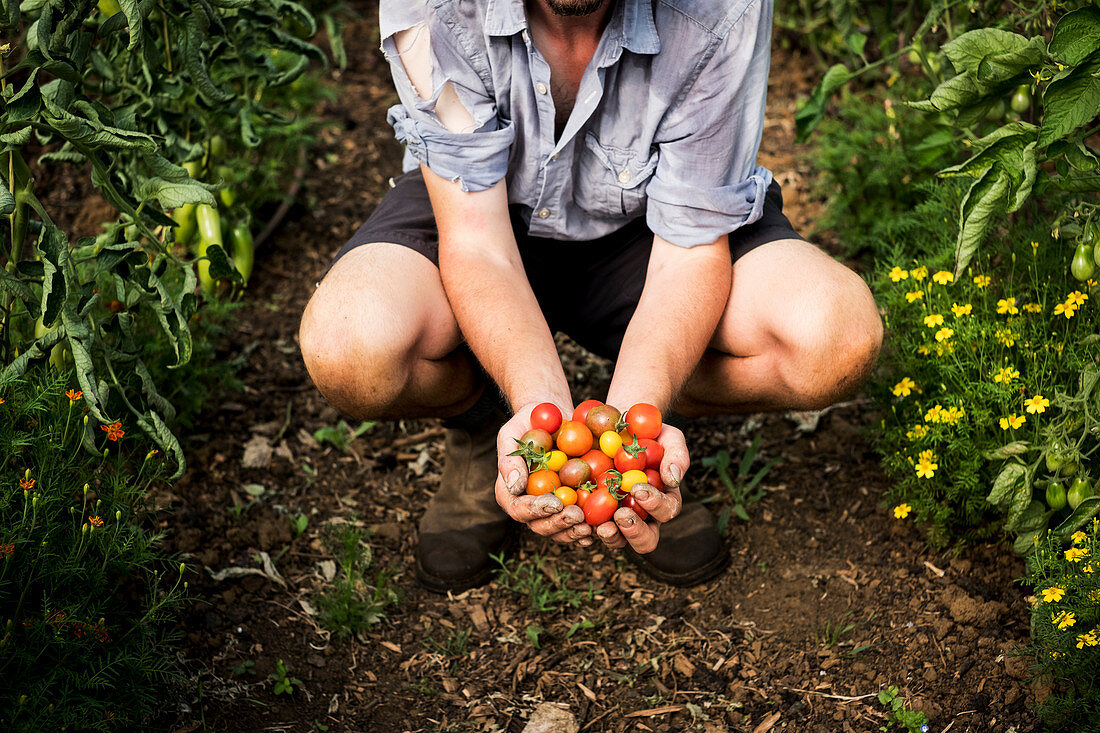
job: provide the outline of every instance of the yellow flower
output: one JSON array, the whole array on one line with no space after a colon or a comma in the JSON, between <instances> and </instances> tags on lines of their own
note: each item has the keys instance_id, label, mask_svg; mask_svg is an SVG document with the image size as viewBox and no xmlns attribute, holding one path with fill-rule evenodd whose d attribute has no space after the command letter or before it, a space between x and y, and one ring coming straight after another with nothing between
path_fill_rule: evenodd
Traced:
<instances>
[{"instance_id":1,"label":"yellow flower","mask_svg":"<svg viewBox=\"0 0 1100 733\"><path fill-rule=\"evenodd\" d=\"M1084 541L1088 537L1083 531L1079 530L1071 534L1071 540L1074 544L1078 544Z\"/></svg>"},{"instance_id":2,"label":"yellow flower","mask_svg":"<svg viewBox=\"0 0 1100 733\"><path fill-rule=\"evenodd\" d=\"M1086 633L1077 635L1077 641L1076 648L1080 649L1087 645L1089 646L1093 646L1097 645L1098 641L1095 630Z\"/></svg>"},{"instance_id":3,"label":"yellow flower","mask_svg":"<svg viewBox=\"0 0 1100 733\"><path fill-rule=\"evenodd\" d=\"M973 276L973 281L979 289L984 288L991 284L991 277L983 275Z\"/></svg>"},{"instance_id":4,"label":"yellow flower","mask_svg":"<svg viewBox=\"0 0 1100 733\"><path fill-rule=\"evenodd\" d=\"M1075 314L1076 306L1071 303L1060 303L1055 306L1053 311L1055 315L1063 315L1068 319L1072 318Z\"/></svg>"},{"instance_id":5,"label":"yellow flower","mask_svg":"<svg viewBox=\"0 0 1100 733\"><path fill-rule=\"evenodd\" d=\"M892 391L895 396L907 396L911 394L912 390L917 387L916 383L908 377L905 377L894 386Z\"/></svg>"},{"instance_id":6,"label":"yellow flower","mask_svg":"<svg viewBox=\"0 0 1100 733\"><path fill-rule=\"evenodd\" d=\"M951 306L952 313L958 318L972 313L972 304L969 303L962 305L956 303Z\"/></svg>"},{"instance_id":7,"label":"yellow flower","mask_svg":"<svg viewBox=\"0 0 1100 733\"><path fill-rule=\"evenodd\" d=\"M917 353L921 355L928 356L931 352L931 347L925 344L923 344L917 347Z\"/></svg>"},{"instance_id":8,"label":"yellow flower","mask_svg":"<svg viewBox=\"0 0 1100 733\"><path fill-rule=\"evenodd\" d=\"M936 461L938 459L935 453L932 449L927 449L919 452L919 460L926 460L932 462Z\"/></svg>"},{"instance_id":9,"label":"yellow flower","mask_svg":"<svg viewBox=\"0 0 1100 733\"><path fill-rule=\"evenodd\" d=\"M1022 308L1024 311L1034 313L1042 313L1042 307L1040 303L1034 302L1030 302L1023 305Z\"/></svg>"},{"instance_id":10,"label":"yellow flower","mask_svg":"<svg viewBox=\"0 0 1100 733\"><path fill-rule=\"evenodd\" d=\"M1012 413L1006 418L1000 418L999 422L1000 426L1003 430L1013 429L1017 429L1023 425L1026 420L1025 416Z\"/></svg>"},{"instance_id":11,"label":"yellow flower","mask_svg":"<svg viewBox=\"0 0 1100 733\"><path fill-rule=\"evenodd\" d=\"M1014 297L1004 299L999 299L997 302L997 314L1007 314L1012 315L1016 314L1020 311L1016 306L1016 298Z\"/></svg>"},{"instance_id":12,"label":"yellow flower","mask_svg":"<svg viewBox=\"0 0 1100 733\"><path fill-rule=\"evenodd\" d=\"M1052 586L1042 590L1043 601L1048 603L1061 601L1064 596L1065 596L1066 590L1063 586L1057 585Z\"/></svg>"},{"instance_id":13,"label":"yellow flower","mask_svg":"<svg viewBox=\"0 0 1100 733\"><path fill-rule=\"evenodd\" d=\"M922 458L915 466L916 475L920 478L932 478L938 468L938 464L929 460Z\"/></svg>"},{"instance_id":14,"label":"yellow flower","mask_svg":"<svg viewBox=\"0 0 1100 733\"><path fill-rule=\"evenodd\" d=\"M1060 611L1056 613L1052 613L1051 618L1052 622L1061 630L1071 627L1076 623L1075 614L1071 611Z\"/></svg>"},{"instance_id":15,"label":"yellow flower","mask_svg":"<svg viewBox=\"0 0 1100 733\"><path fill-rule=\"evenodd\" d=\"M926 412L924 416L924 421L927 423L935 423L941 421L943 409L939 404L935 405Z\"/></svg>"},{"instance_id":16,"label":"yellow flower","mask_svg":"<svg viewBox=\"0 0 1100 733\"><path fill-rule=\"evenodd\" d=\"M944 321L943 316L939 314L931 314L924 317L923 321L925 326L931 328L937 326L942 325Z\"/></svg>"},{"instance_id":17,"label":"yellow flower","mask_svg":"<svg viewBox=\"0 0 1100 733\"><path fill-rule=\"evenodd\" d=\"M914 280L921 281L928 276L928 271L925 266L921 266L913 269L910 273Z\"/></svg>"},{"instance_id":18,"label":"yellow flower","mask_svg":"<svg viewBox=\"0 0 1100 733\"><path fill-rule=\"evenodd\" d=\"M906 518L913 508L907 503L902 503L894 508L893 511L895 518L902 519Z\"/></svg>"},{"instance_id":19,"label":"yellow flower","mask_svg":"<svg viewBox=\"0 0 1100 733\"><path fill-rule=\"evenodd\" d=\"M90 524L97 528L102 527L104 523L100 517L96 516L89 516L88 520Z\"/></svg>"},{"instance_id":20,"label":"yellow flower","mask_svg":"<svg viewBox=\"0 0 1100 733\"><path fill-rule=\"evenodd\" d=\"M933 281L939 284L944 285L954 281L954 275L948 271L937 271L932 277Z\"/></svg>"},{"instance_id":21,"label":"yellow flower","mask_svg":"<svg viewBox=\"0 0 1100 733\"><path fill-rule=\"evenodd\" d=\"M1088 550L1084 548L1073 547L1064 552L1065 558L1067 561L1074 562L1079 562L1090 553Z\"/></svg>"},{"instance_id":22,"label":"yellow flower","mask_svg":"<svg viewBox=\"0 0 1100 733\"><path fill-rule=\"evenodd\" d=\"M916 425L906 433L906 437L911 441L917 440L922 438L928 434L928 428L922 424Z\"/></svg>"},{"instance_id":23,"label":"yellow flower","mask_svg":"<svg viewBox=\"0 0 1100 733\"><path fill-rule=\"evenodd\" d=\"M909 277L908 271L896 266L894 266L888 275L893 282L898 282Z\"/></svg>"},{"instance_id":24,"label":"yellow flower","mask_svg":"<svg viewBox=\"0 0 1100 733\"><path fill-rule=\"evenodd\" d=\"M1002 368L995 373L992 380L996 383L1000 383L1007 384L1014 379L1019 377L1019 372L1010 366Z\"/></svg>"},{"instance_id":25,"label":"yellow flower","mask_svg":"<svg viewBox=\"0 0 1100 733\"><path fill-rule=\"evenodd\" d=\"M1067 296L1066 301L1067 304L1073 302L1075 306L1082 306L1088 298L1088 295L1079 291L1075 290Z\"/></svg>"},{"instance_id":26,"label":"yellow flower","mask_svg":"<svg viewBox=\"0 0 1100 733\"><path fill-rule=\"evenodd\" d=\"M964 410L955 406L951 406L941 413L941 422L952 425L957 424L960 419L964 417Z\"/></svg>"},{"instance_id":27,"label":"yellow flower","mask_svg":"<svg viewBox=\"0 0 1100 733\"><path fill-rule=\"evenodd\" d=\"M1040 414L1046 410L1050 403L1048 399L1038 394L1025 401L1024 402L1027 412L1034 414Z\"/></svg>"},{"instance_id":28,"label":"yellow flower","mask_svg":"<svg viewBox=\"0 0 1100 733\"><path fill-rule=\"evenodd\" d=\"M935 338L937 342L942 342L950 338L954 333L952 329L945 327L938 330L935 334Z\"/></svg>"},{"instance_id":29,"label":"yellow flower","mask_svg":"<svg viewBox=\"0 0 1100 733\"><path fill-rule=\"evenodd\" d=\"M1033 255L1036 253L1039 246L1039 243L1036 241L1032 241L1030 244L1033 251Z\"/></svg>"},{"instance_id":30,"label":"yellow flower","mask_svg":"<svg viewBox=\"0 0 1100 733\"><path fill-rule=\"evenodd\" d=\"M905 297L908 303L912 303L916 300L923 298L923 291L918 290L906 293Z\"/></svg>"},{"instance_id":31,"label":"yellow flower","mask_svg":"<svg viewBox=\"0 0 1100 733\"><path fill-rule=\"evenodd\" d=\"M997 328L994 335L997 340L1006 346L1012 347L1016 342L1016 338L1018 338L1019 334L1014 333L1009 329L1003 329Z\"/></svg>"}]
</instances>

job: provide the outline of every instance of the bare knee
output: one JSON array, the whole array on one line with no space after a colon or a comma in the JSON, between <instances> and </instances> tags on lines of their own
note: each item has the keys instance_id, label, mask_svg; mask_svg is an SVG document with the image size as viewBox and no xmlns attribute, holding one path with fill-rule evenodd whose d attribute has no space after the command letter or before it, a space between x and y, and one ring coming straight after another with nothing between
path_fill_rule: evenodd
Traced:
<instances>
[{"instance_id":1,"label":"bare knee","mask_svg":"<svg viewBox=\"0 0 1100 733\"><path fill-rule=\"evenodd\" d=\"M299 342L306 368L321 394L340 411L358 418L379 417L385 415L390 407L398 401L409 380L414 356L416 334L412 328L402 328L377 307L364 308L361 304L352 312L348 312L318 289L305 309L299 328Z\"/></svg>"}]
</instances>

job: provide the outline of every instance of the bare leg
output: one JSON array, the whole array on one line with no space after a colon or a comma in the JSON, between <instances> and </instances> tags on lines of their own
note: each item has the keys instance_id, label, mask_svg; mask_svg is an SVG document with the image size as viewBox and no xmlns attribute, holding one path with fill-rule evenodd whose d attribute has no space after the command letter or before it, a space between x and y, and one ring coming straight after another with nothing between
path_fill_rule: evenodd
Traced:
<instances>
[{"instance_id":1,"label":"bare leg","mask_svg":"<svg viewBox=\"0 0 1100 733\"><path fill-rule=\"evenodd\" d=\"M690 416L775 410L822 408L848 395L870 374L882 340L882 323L871 293L861 277L814 246L799 240L781 240L756 248L734 263L731 296L707 352L679 396L676 410Z\"/></svg>"},{"instance_id":2,"label":"bare leg","mask_svg":"<svg viewBox=\"0 0 1100 733\"><path fill-rule=\"evenodd\" d=\"M476 401L483 387L465 348L442 286L437 268L418 252L396 244L379 243L360 246L338 260L306 306L298 336L307 369L321 393L339 410L357 419L374 418L449 417L462 413Z\"/></svg>"}]
</instances>

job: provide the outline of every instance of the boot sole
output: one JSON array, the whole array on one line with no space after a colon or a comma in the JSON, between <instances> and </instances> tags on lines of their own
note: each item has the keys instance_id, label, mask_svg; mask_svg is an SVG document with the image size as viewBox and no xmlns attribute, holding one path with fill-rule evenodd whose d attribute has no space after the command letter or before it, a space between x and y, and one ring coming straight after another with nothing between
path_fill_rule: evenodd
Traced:
<instances>
[{"instance_id":1,"label":"boot sole","mask_svg":"<svg viewBox=\"0 0 1100 733\"><path fill-rule=\"evenodd\" d=\"M629 561L650 577L661 582L678 587L689 587L701 584L717 577L730 565L731 557L728 548L723 546L722 551L708 562L687 573L669 573L658 568L648 561L644 555L639 555L630 548L626 548L626 555Z\"/></svg>"}]
</instances>

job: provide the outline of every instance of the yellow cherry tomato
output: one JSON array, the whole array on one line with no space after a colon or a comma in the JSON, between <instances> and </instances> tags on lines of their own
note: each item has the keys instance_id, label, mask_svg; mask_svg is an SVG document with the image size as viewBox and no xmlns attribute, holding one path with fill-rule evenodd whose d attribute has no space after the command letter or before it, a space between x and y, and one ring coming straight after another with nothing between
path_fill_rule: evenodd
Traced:
<instances>
[{"instance_id":1,"label":"yellow cherry tomato","mask_svg":"<svg viewBox=\"0 0 1100 733\"><path fill-rule=\"evenodd\" d=\"M602 452L609 457L613 458L618 452L622 445L622 439L619 434L613 431L605 431L599 438L599 447Z\"/></svg>"},{"instance_id":2,"label":"yellow cherry tomato","mask_svg":"<svg viewBox=\"0 0 1100 733\"><path fill-rule=\"evenodd\" d=\"M562 450L553 450L548 453L546 463L546 467L550 470L555 472L559 471L568 459L568 457Z\"/></svg>"},{"instance_id":3,"label":"yellow cherry tomato","mask_svg":"<svg viewBox=\"0 0 1100 733\"><path fill-rule=\"evenodd\" d=\"M622 490L628 493L632 491L634 485L647 482L647 477L644 471L635 469L626 471L622 475Z\"/></svg>"},{"instance_id":4,"label":"yellow cherry tomato","mask_svg":"<svg viewBox=\"0 0 1100 733\"><path fill-rule=\"evenodd\" d=\"M573 488L563 485L553 492L561 501L564 506L569 506L574 505L577 501L577 493Z\"/></svg>"}]
</instances>

